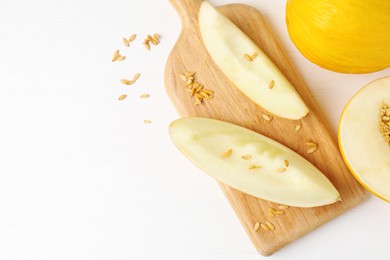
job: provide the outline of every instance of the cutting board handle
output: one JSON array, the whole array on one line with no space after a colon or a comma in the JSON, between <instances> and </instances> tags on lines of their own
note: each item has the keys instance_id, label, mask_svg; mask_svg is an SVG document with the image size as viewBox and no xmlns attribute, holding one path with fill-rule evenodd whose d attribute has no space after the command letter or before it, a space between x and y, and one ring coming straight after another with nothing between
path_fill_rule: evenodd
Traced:
<instances>
[{"instance_id":1,"label":"cutting board handle","mask_svg":"<svg viewBox=\"0 0 390 260\"><path fill-rule=\"evenodd\" d=\"M202 0L169 0L176 10L181 18L182 22L183 29L187 28L190 24L197 24L198 22L198 15L200 7Z\"/></svg>"}]
</instances>

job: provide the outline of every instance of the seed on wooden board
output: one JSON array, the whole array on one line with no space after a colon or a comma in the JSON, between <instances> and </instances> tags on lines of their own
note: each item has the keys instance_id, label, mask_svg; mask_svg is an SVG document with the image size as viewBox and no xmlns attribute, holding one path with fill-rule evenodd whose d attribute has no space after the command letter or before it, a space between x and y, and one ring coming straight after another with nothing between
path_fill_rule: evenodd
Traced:
<instances>
[{"instance_id":1,"label":"seed on wooden board","mask_svg":"<svg viewBox=\"0 0 390 260\"><path fill-rule=\"evenodd\" d=\"M314 153L318 148L319 147L316 146L312 147L309 149L307 151L308 154Z\"/></svg>"},{"instance_id":2,"label":"seed on wooden board","mask_svg":"<svg viewBox=\"0 0 390 260\"><path fill-rule=\"evenodd\" d=\"M186 78L190 77L194 77L195 76L195 72L186 72L185 75Z\"/></svg>"},{"instance_id":3,"label":"seed on wooden board","mask_svg":"<svg viewBox=\"0 0 390 260\"><path fill-rule=\"evenodd\" d=\"M289 161L288 160L284 160L284 165L287 167L289 167Z\"/></svg>"},{"instance_id":4,"label":"seed on wooden board","mask_svg":"<svg viewBox=\"0 0 390 260\"><path fill-rule=\"evenodd\" d=\"M210 95L213 95L214 93L214 91L210 90L206 90L205 88L204 92Z\"/></svg>"},{"instance_id":5,"label":"seed on wooden board","mask_svg":"<svg viewBox=\"0 0 390 260\"><path fill-rule=\"evenodd\" d=\"M297 126L296 124L295 131L299 131L302 127L301 123L300 125L299 123Z\"/></svg>"},{"instance_id":6,"label":"seed on wooden board","mask_svg":"<svg viewBox=\"0 0 390 260\"><path fill-rule=\"evenodd\" d=\"M289 208L289 206L285 205L279 205L278 208L282 210L285 210Z\"/></svg>"},{"instance_id":7,"label":"seed on wooden board","mask_svg":"<svg viewBox=\"0 0 390 260\"><path fill-rule=\"evenodd\" d=\"M256 222L253 229L254 229L255 233L256 232L260 229L260 223L258 222Z\"/></svg>"},{"instance_id":8,"label":"seed on wooden board","mask_svg":"<svg viewBox=\"0 0 390 260\"><path fill-rule=\"evenodd\" d=\"M199 85L199 86L200 87L196 88L196 92L198 92L203 89L203 85Z\"/></svg>"},{"instance_id":9,"label":"seed on wooden board","mask_svg":"<svg viewBox=\"0 0 390 260\"><path fill-rule=\"evenodd\" d=\"M275 213L276 211L274 208L270 207L269 209L268 207L268 212L270 212Z\"/></svg>"},{"instance_id":10,"label":"seed on wooden board","mask_svg":"<svg viewBox=\"0 0 390 260\"><path fill-rule=\"evenodd\" d=\"M181 74L179 74L181 79L184 81L187 88L187 91L191 93L191 97L195 97L196 101L193 105L198 106L203 103L203 100L206 99L208 100L213 98L213 96L214 92L210 90L204 89L204 86L198 82L195 81L195 72L192 72L188 71L188 72Z\"/></svg>"},{"instance_id":11,"label":"seed on wooden board","mask_svg":"<svg viewBox=\"0 0 390 260\"><path fill-rule=\"evenodd\" d=\"M148 94L144 94L140 95L140 97L141 98L145 99L150 97L150 95Z\"/></svg>"},{"instance_id":12,"label":"seed on wooden board","mask_svg":"<svg viewBox=\"0 0 390 260\"><path fill-rule=\"evenodd\" d=\"M198 99L203 99L204 97L199 93L195 93L195 97L200 98Z\"/></svg>"},{"instance_id":13,"label":"seed on wooden board","mask_svg":"<svg viewBox=\"0 0 390 260\"><path fill-rule=\"evenodd\" d=\"M266 225L268 226L270 230L275 230L275 229L274 225L270 222L266 221Z\"/></svg>"},{"instance_id":14,"label":"seed on wooden board","mask_svg":"<svg viewBox=\"0 0 390 260\"><path fill-rule=\"evenodd\" d=\"M275 217L275 214L272 212L268 212L268 215L271 217Z\"/></svg>"},{"instance_id":15,"label":"seed on wooden board","mask_svg":"<svg viewBox=\"0 0 390 260\"><path fill-rule=\"evenodd\" d=\"M285 213L285 211L281 210L276 210L275 213L277 215L284 215Z\"/></svg>"},{"instance_id":16,"label":"seed on wooden board","mask_svg":"<svg viewBox=\"0 0 390 260\"><path fill-rule=\"evenodd\" d=\"M125 94L123 94L117 98L119 99L117 100L121 101L125 99L126 99L127 95Z\"/></svg>"},{"instance_id":17,"label":"seed on wooden board","mask_svg":"<svg viewBox=\"0 0 390 260\"><path fill-rule=\"evenodd\" d=\"M285 169L287 168L281 167L277 169L277 172L282 173L280 172L284 172L287 170Z\"/></svg>"},{"instance_id":18,"label":"seed on wooden board","mask_svg":"<svg viewBox=\"0 0 390 260\"><path fill-rule=\"evenodd\" d=\"M130 46L129 41L125 38L122 39L122 40L125 46L128 47Z\"/></svg>"},{"instance_id":19,"label":"seed on wooden board","mask_svg":"<svg viewBox=\"0 0 390 260\"><path fill-rule=\"evenodd\" d=\"M274 84L275 84L274 80L271 80L269 84L269 89L273 89L274 88Z\"/></svg>"},{"instance_id":20,"label":"seed on wooden board","mask_svg":"<svg viewBox=\"0 0 390 260\"><path fill-rule=\"evenodd\" d=\"M137 34L132 34L134 35L131 35L128 41L129 42L133 42L136 38Z\"/></svg>"},{"instance_id":21,"label":"seed on wooden board","mask_svg":"<svg viewBox=\"0 0 390 260\"><path fill-rule=\"evenodd\" d=\"M196 97L195 96L196 102L196 104L200 105L203 101L203 99Z\"/></svg>"},{"instance_id":22,"label":"seed on wooden board","mask_svg":"<svg viewBox=\"0 0 390 260\"><path fill-rule=\"evenodd\" d=\"M240 157L244 160L249 160L253 157L250 155L244 155Z\"/></svg>"},{"instance_id":23,"label":"seed on wooden board","mask_svg":"<svg viewBox=\"0 0 390 260\"><path fill-rule=\"evenodd\" d=\"M250 55L246 54L244 54L243 57L247 60L251 62L253 61L252 57Z\"/></svg>"},{"instance_id":24,"label":"seed on wooden board","mask_svg":"<svg viewBox=\"0 0 390 260\"><path fill-rule=\"evenodd\" d=\"M260 225L262 229L266 230L264 231L269 231L270 229L270 228L267 224L261 223Z\"/></svg>"},{"instance_id":25,"label":"seed on wooden board","mask_svg":"<svg viewBox=\"0 0 390 260\"><path fill-rule=\"evenodd\" d=\"M187 80L186 82L186 86L189 86L193 84L193 81L191 80Z\"/></svg>"},{"instance_id":26,"label":"seed on wooden board","mask_svg":"<svg viewBox=\"0 0 390 260\"><path fill-rule=\"evenodd\" d=\"M318 146L318 144L310 140L308 140L307 142L306 140L306 145L309 146L313 147Z\"/></svg>"},{"instance_id":27,"label":"seed on wooden board","mask_svg":"<svg viewBox=\"0 0 390 260\"><path fill-rule=\"evenodd\" d=\"M273 118L271 118L273 117L265 114L262 114L263 120L264 118L264 123L268 123L272 121Z\"/></svg>"},{"instance_id":28,"label":"seed on wooden board","mask_svg":"<svg viewBox=\"0 0 390 260\"><path fill-rule=\"evenodd\" d=\"M271 117L265 114L262 115L262 116L265 120L270 121L271 119Z\"/></svg>"},{"instance_id":29,"label":"seed on wooden board","mask_svg":"<svg viewBox=\"0 0 390 260\"><path fill-rule=\"evenodd\" d=\"M203 91L199 92L199 93L202 97L206 98L210 97L208 94Z\"/></svg>"}]
</instances>

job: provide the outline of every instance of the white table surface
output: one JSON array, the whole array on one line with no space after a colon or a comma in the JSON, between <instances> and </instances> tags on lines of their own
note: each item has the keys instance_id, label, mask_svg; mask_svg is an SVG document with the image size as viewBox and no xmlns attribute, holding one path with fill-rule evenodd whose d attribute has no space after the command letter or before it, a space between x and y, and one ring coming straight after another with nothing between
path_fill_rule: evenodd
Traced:
<instances>
[{"instance_id":1,"label":"white table surface","mask_svg":"<svg viewBox=\"0 0 390 260\"><path fill-rule=\"evenodd\" d=\"M216 182L201 172L178 152L168 137L167 126L178 116L165 93L163 77L165 61L181 30L179 18L167 0L132 0L94 1L90 0L44 1L0 0L0 260L27 259L140 260L147 259L240 260L263 259L256 252ZM363 204L281 250L269 259L390 259L388 244L390 229L390 205L370 195ZM252 5L263 12L306 81L336 134L338 119L345 104L356 91L372 80L390 74L390 70L366 75L346 75L330 72L313 65L300 54L289 39L284 21L285 1L255 0L238 1ZM161 35L161 44L148 53L141 44L145 35L156 32ZM137 71L142 74L136 85L127 87L120 84L119 79L133 76ZM119 48L128 58L125 62L111 63L112 51ZM123 46L121 38L138 32L138 40L128 49ZM129 97L120 103L116 98L124 92ZM142 100L138 97L143 93L152 94L150 99ZM216 6L234 1L212 0ZM151 125L144 125L143 119L153 120Z\"/></svg>"}]
</instances>

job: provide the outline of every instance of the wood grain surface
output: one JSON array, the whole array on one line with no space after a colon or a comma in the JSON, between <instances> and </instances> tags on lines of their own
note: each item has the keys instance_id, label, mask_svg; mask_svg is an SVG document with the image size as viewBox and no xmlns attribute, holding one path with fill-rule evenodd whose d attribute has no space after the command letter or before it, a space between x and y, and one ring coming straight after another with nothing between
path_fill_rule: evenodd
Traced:
<instances>
[{"instance_id":1,"label":"wood grain surface","mask_svg":"<svg viewBox=\"0 0 390 260\"><path fill-rule=\"evenodd\" d=\"M242 126L267 136L289 147L311 162L327 176L341 194L342 201L331 205L313 208L288 208L284 214L273 218L267 214L270 207L277 208L279 205L250 196L221 183L219 183L223 191L257 250L263 255L271 255L279 249L358 204L365 198L366 192L355 180L349 172L342 159L335 139L304 83L259 11L249 6L238 4L227 5L219 7L219 11L229 18L255 42L266 53L298 91L310 109L310 114L299 121L293 121L276 117L269 124L265 124L262 114L269 114L243 94L228 79L213 62L202 42L198 24L198 14L201 0L169 0L182 18L182 32L167 61L165 73L166 91L181 117L191 117L195 116L212 118L222 120ZM188 71L196 71L196 80L215 92L215 97L200 106L194 106L194 101L186 90L185 84L179 74ZM253 229L255 223L269 221L275 225L275 231L265 231L261 229L255 233ZM311 155L306 152L308 148L304 142L310 138L319 144L319 149ZM295 129L297 124L301 124L302 128L298 133Z\"/></svg>"}]
</instances>

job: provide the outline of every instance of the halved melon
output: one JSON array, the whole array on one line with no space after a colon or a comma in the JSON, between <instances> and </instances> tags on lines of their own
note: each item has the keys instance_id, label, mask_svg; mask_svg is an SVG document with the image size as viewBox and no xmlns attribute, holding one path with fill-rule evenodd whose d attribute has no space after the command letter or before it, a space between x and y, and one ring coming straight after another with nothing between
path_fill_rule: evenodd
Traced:
<instances>
[{"instance_id":1,"label":"halved melon","mask_svg":"<svg viewBox=\"0 0 390 260\"><path fill-rule=\"evenodd\" d=\"M295 152L281 144L269 138L242 127L217 120L202 118L185 118L173 122L169 129L171 138L182 153L186 156L197 166L205 172L219 181L243 192L262 199L286 205L300 207L313 207L331 204L341 199L339 193L329 180L313 165Z\"/></svg>"},{"instance_id":2,"label":"halved melon","mask_svg":"<svg viewBox=\"0 0 390 260\"><path fill-rule=\"evenodd\" d=\"M390 76L373 81L358 92L349 102L345 108L340 119L338 135L340 149L346 163L353 174L361 183L365 187L374 194L385 200L390 202Z\"/></svg>"}]
</instances>

